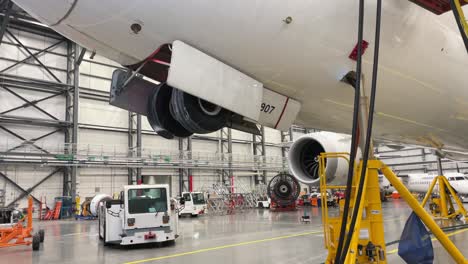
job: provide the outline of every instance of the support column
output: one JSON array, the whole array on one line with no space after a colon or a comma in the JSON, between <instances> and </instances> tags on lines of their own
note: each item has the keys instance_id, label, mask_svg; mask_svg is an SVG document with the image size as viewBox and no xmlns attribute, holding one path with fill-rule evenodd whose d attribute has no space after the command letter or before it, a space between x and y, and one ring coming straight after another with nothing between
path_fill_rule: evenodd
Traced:
<instances>
[{"instance_id":1,"label":"support column","mask_svg":"<svg viewBox=\"0 0 468 264\"><path fill-rule=\"evenodd\" d=\"M142 122L141 115L139 114L137 114L137 122L136 145L137 156L139 160L141 160L142 154ZM140 167L139 166L136 170L136 178L137 184L142 184L142 168Z\"/></svg>"},{"instance_id":2,"label":"support column","mask_svg":"<svg viewBox=\"0 0 468 264\"><path fill-rule=\"evenodd\" d=\"M257 170L257 174L255 177L255 183L256 185L261 184L266 184L267 182L267 173L265 169L266 160L265 155L266 157L265 136L264 138L265 131L264 126L260 126L260 131L261 131L260 135L252 135L253 145L253 154L257 162L261 165L261 169Z\"/></svg>"},{"instance_id":3,"label":"support column","mask_svg":"<svg viewBox=\"0 0 468 264\"><path fill-rule=\"evenodd\" d=\"M193 159L192 158L192 139L193 138L190 137L186 138L180 138L178 139L179 143L179 153L180 165L184 165L186 163L182 161ZM192 175L192 170L193 169L180 167L179 170L179 195L182 195L182 192L186 191L190 191L189 186L190 178Z\"/></svg>"},{"instance_id":4,"label":"support column","mask_svg":"<svg viewBox=\"0 0 468 264\"><path fill-rule=\"evenodd\" d=\"M133 116L134 114L132 112L128 111L128 135L127 133L128 139L128 155L129 159L134 157L134 152L133 148L134 144L133 135ZM134 178L136 174L136 172L133 167L128 167L128 179L127 181L129 185L131 185L135 184L136 180Z\"/></svg>"},{"instance_id":5,"label":"support column","mask_svg":"<svg viewBox=\"0 0 468 264\"><path fill-rule=\"evenodd\" d=\"M426 160L426 153L424 148L421 148L421 158L422 162L425 162ZM427 164L423 164L424 173L427 173L428 171Z\"/></svg>"},{"instance_id":6,"label":"support column","mask_svg":"<svg viewBox=\"0 0 468 264\"><path fill-rule=\"evenodd\" d=\"M80 48L78 44L74 43L74 57L73 64L74 68L73 79L73 107L72 130L72 137L73 151L73 155L77 156L78 132L79 134L78 125L79 101L80 92L79 89L79 74L80 76L78 61L78 56ZM74 203L76 196L78 167L74 165L71 169L71 173L70 182L71 180L70 189L70 193L72 198L72 202Z\"/></svg>"},{"instance_id":7,"label":"support column","mask_svg":"<svg viewBox=\"0 0 468 264\"><path fill-rule=\"evenodd\" d=\"M281 148L282 152L282 156L283 160L282 165L283 163L283 171L287 172L287 154L289 150L289 146L288 143L292 143L293 141L293 131L292 127L290 127L287 133L282 131L281 132L281 140L282 144L283 144Z\"/></svg>"},{"instance_id":8,"label":"support column","mask_svg":"<svg viewBox=\"0 0 468 264\"><path fill-rule=\"evenodd\" d=\"M71 73L73 69L73 44L71 41L67 41L67 66L66 81L69 85L73 84L72 75ZM68 87L65 93L65 121L70 124L72 120L73 98L71 93L72 89ZM63 174L63 186L62 195L67 197L70 193L70 185L71 171L72 171L70 167L65 167ZM64 154L69 155L73 155L72 151L71 136L72 132L70 128L66 128L64 132L64 137L65 143Z\"/></svg>"},{"instance_id":9,"label":"support column","mask_svg":"<svg viewBox=\"0 0 468 264\"><path fill-rule=\"evenodd\" d=\"M192 160L192 137L188 137L186 140L187 144L186 148L187 152L187 158L190 160ZM193 176L191 167L190 169L189 167L187 170L187 187L188 191L192 191L190 189L190 182L194 183L193 182L191 179L192 175ZM193 189L193 185L192 184L192 186Z\"/></svg>"},{"instance_id":10,"label":"support column","mask_svg":"<svg viewBox=\"0 0 468 264\"><path fill-rule=\"evenodd\" d=\"M79 133L78 127L79 97L80 93L79 88L79 73L78 57L79 45L68 40L67 45L67 70L66 83L72 86L67 88L65 95L65 121L71 125L64 130L64 139L65 143L64 154L73 156L73 160L77 154L78 133ZM76 196L78 167L74 166L66 167L63 171L63 187L62 194L65 196L71 196L74 203Z\"/></svg>"},{"instance_id":11,"label":"support column","mask_svg":"<svg viewBox=\"0 0 468 264\"><path fill-rule=\"evenodd\" d=\"M134 154L133 145L133 117L134 113L128 111L128 131L127 136L128 150L128 154L127 154L129 158L133 158L134 157L133 152ZM131 185L135 184L136 180L134 178L136 174L135 169L130 167L128 169L128 175L127 182L130 186Z\"/></svg>"},{"instance_id":12,"label":"support column","mask_svg":"<svg viewBox=\"0 0 468 264\"><path fill-rule=\"evenodd\" d=\"M1 18L0 35L0 46L2 42L4 34L8 24L9 24L10 17L13 12L13 2L10 0L6 0L1 7L2 9L5 8L4 15L2 19Z\"/></svg>"},{"instance_id":13,"label":"support column","mask_svg":"<svg viewBox=\"0 0 468 264\"><path fill-rule=\"evenodd\" d=\"M227 162L228 168L229 169L222 169L220 173L220 177L223 184L226 185L230 185L232 188L232 182L233 182L231 178L233 177L232 164L232 133L231 128L224 128L219 132L221 133L220 138L220 150L222 157L222 161Z\"/></svg>"},{"instance_id":14,"label":"support column","mask_svg":"<svg viewBox=\"0 0 468 264\"><path fill-rule=\"evenodd\" d=\"M129 152L128 154L129 158L134 158L141 159L142 151L142 124L141 115L128 111L128 144ZM135 167L128 167L128 184L132 185L133 184L142 184L142 173L141 167L133 168Z\"/></svg>"},{"instance_id":15,"label":"support column","mask_svg":"<svg viewBox=\"0 0 468 264\"><path fill-rule=\"evenodd\" d=\"M182 192L184 192L184 184L185 172L186 172L184 168L179 168L179 196L182 196ZM179 138L178 140L179 146L179 165L184 159L185 154L184 156L183 138Z\"/></svg>"}]
</instances>

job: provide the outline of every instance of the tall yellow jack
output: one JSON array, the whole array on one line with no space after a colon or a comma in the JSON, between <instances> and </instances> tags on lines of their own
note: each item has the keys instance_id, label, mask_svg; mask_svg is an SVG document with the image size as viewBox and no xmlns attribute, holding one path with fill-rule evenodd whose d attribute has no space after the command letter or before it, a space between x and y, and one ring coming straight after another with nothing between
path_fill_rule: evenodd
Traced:
<instances>
[{"instance_id":1,"label":"tall yellow jack","mask_svg":"<svg viewBox=\"0 0 468 264\"><path fill-rule=\"evenodd\" d=\"M380 192L378 176L378 170L381 166L381 162L377 160L369 160L367 174L364 185L363 193L358 212L358 216L357 220L348 255L346 259L345 263L386 263L385 245L383 223L383 219L380 196ZM340 216L328 217L328 210L325 205L322 208L322 213L324 225L325 245L329 252L326 263L333 263L336 255L336 249L340 232L342 208L343 203L340 204ZM321 180L320 185L322 196L326 199L326 191L332 189L342 189L346 186L327 186L324 163L326 159L335 158L342 158L350 162L346 153L322 153L320 156L320 170ZM355 197L358 191L359 178L362 163L355 168L355 173L356 177L353 178L353 186L351 192L351 199L350 208L359 208L355 203ZM325 200L322 204L327 204Z\"/></svg>"},{"instance_id":2,"label":"tall yellow jack","mask_svg":"<svg viewBox=\"0 0 468 264\"><path fill-rule=\"evenodd\" d=\"M355 167L355 174L351 191L350 212L355 208L359 208L357 221L353 233L349 249L346 255L345 264L364 263L379 263L383 264L387 263L387 257L385 245L383 217L382 213L378 175L379 169L407 203L439 241L452 257L456 263L463 263L468 264L468 262L458 249L433 219L419 203L392 171L392 170L379 160L373 159L369 159L368 164L362 198L359 205L355 202L361 169L362 162ZM336 249L340 232L342 208L342 203L340 203L340 215L332 217L328 215L328 210L326 206L322 206L322 216L324 231L324 237L325 247L328 251L328 255L325 263L330 264L335 264ZM322 196L324 200L322 204L326 204L327 190L332 189L341 189L345 186L335 186L327 185L326 180L325 169L326 159L341 158L349 161L349 154L345 153L321 153L319 160L320 186ZM350 234L349 225L346 232Z\"/></svg>"},{"instance_id":3,"label":"tall yellow jack","mask_svg":"<svg viewBox=\"0 0 468 264\"><path fill-rule=\"evenodd\" d=\"M463 205L458 196L450 184L446 177L442 176L436 176L432 182L421 204L422 207L425 207L429 199L432 195L437 184L439 196L438 198L432 198L432 202L430 204L430 209L431 213L434 217L441 218L445 218L449 219L461 216L467 218L467 213ZM455 208L452 200L452 197L456 204L457 204L457 208Z\"/></svg>"}]
</instances>

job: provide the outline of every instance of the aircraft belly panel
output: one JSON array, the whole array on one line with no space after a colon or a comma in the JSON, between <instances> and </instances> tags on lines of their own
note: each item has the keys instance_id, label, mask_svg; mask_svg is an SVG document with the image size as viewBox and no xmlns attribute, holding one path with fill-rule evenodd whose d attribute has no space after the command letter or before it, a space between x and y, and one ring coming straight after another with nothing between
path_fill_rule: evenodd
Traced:
<instances>
[{"instance_id":1,"label":"aircraft belly panel","mask_svg":"<svg viewBox=\"0 0 468 264\"><path fill-rule=\"evenodd\" d=\"M123 0L107 1L78 0L75 8L68 18L53 28L97 53L126 65L141 61L163 44L181 40L264 84L266 88L297 100L303 103L296 122L309 127L345 133L350 133L353 92L352 88L340 82L342 76L355 68L355 62L347 58L356 43L358 2L352 1L295 1L286 3L280 0L194 1L172 0L148 1L144 0L128 1ZM383 7L380 66L375 134L377 138L423 145L468 149L468 93L464 87L468 82L466 53L451 13L437 16L406 0L386 1ZM375 3L370 1L366 5L364 37L370 44L364 56L364 70L366 90L370 90L371 64L373 51L374 23ZM47 23L57 18L37 6L37 0L14 0ZM56 1L55 9L62 12L71 1ZM139 33L133 32L130 28L135 22L143 27ZM289 24L285 22L287 17L292 18Z\"/></svg>"}]
</instances>

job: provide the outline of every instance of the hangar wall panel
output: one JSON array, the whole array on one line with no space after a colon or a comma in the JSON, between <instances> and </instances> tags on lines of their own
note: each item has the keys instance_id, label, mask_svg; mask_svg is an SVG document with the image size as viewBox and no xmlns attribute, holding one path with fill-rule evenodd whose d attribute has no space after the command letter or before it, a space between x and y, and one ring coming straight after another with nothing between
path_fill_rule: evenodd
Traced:
<instances>
[{"instance_id":1,"label":"hangar wall panel","mask_svg":"<svg viewBox=\"0 0 468 264\"><path fill-rule=\"evenodd\" d=\"M193 180L193 189L196 190L203 190L212 186L212 184L219 182L219 175L216 171L210 170L192 170Z\"/></svg>"},{"instance_id":2,"label":"hangar wall panel","mask_svg":"<svg viewBox=\"0 0 468 264\"><path fill-rule=\"evenodd\" d=\"M97 194L101 193L105 193L111 195L115 194L120 192L122 186L127 184L127 178L128 172L126 169L116 168L80 168L79 173L77 180L78 181L77 185L78 193L80 197L92 197Z\"/></svg>"},{"instance_id":3,"label":"hangar wall panel","mask_svg":"<svg viewBox=\"0 0 468 264\"><path fill-rule=\"evenodd\" d=\"M281 143L281 132L277 130L272 129L267 127L265 127L265 135L264 133L265 140L266 142L276 144Z\"/></svg>"},{"instance_id":4,"label":"hangar wall panel","mask_svg":"<svg viewBox=\"0 0 468 264\"><path fill-rule=\"evenodd\" d=\"M127 139L127 135L126 133L101 130L84 129L80 129L79 138L79 144L80 149L89 149L93 153L105 153L109 154L127 152L128 148Z\"/></svg>"},{"instance_id":5,"label":"hangar wall panel","mask_svg":"<svg viewBox=\"0 0 468 264\"><path fill-rule=\"evenodd\" d=\"M234 143L232 144L233 154L239 154L252 155L253 151L252 150L252 145L250 144L238 143Z\"/></svg>"},{"instance_id":6,"label":"hangar wall panel","mask_svg":"<svg viewBox=\"0 0 468 264\"><path fill-rule=\"evenodd\" d=\"M164 151L178 152L178 148L179 144L177 139L168 140L163 138L156 135L148 135L144 134L143 136L142 134L142 142L143 148L148 148L157 151L157 150Z\"/></svg>"},{"instance_id":7,"label":"hangar wall panel","mask_svg":"<svg viewBox=\"0 0 468 264\"><path fill-rule=\"evenodd\" d=\"M79 122L84 124L99 125L112 127L123 128L128 128L128 112L124 110L110 105L106 102L99 101L87 99L80 99L80 103Z\"/></svg>"},{"instance_id":8,"label":"hangar wall panel","mask_svg":"<svg viewBox=\"0 0 468 264\"><path fill-rule=\"evenodd\" d=\"M149 176L155 176L156 182L156 184L169 184L170 188L170 192L171 197L174 197L178 195L178 172L177 170L169 169L142 169L142 172L143 182L145 182L145 178Z\"/></svg>"},{"instance_id":9,"label":"hangar wall panel","mask_svg":"<svg viewBox=\"0 0 468 264\"><path fill-rule=\"evenodd\" d=\"M0 166L0 171L14 181L24 189L26 190L34 185L48 175L54 170L49 167L14 165L8 166ZM34 190L32 191L32 195L41 200L41 197L46 200L48 205L54 205L54 197L61 196L63 187L63 172L59 172L40 185ZM0 189L5 189L5 199L6 205L13 201L23 193L13 185L2 178L0 178ZM19 207L22 208L27 207L27 199L19 200Z\"/></svg>"}]
</instances>

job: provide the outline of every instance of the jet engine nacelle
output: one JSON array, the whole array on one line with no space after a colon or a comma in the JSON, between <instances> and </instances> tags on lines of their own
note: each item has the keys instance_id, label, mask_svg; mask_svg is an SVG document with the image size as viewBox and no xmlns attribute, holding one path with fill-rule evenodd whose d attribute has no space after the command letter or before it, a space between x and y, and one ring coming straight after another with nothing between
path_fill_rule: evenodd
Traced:
<instances>
[{"instance_id":1,"label":"jet engine nacelle","mask_svg":"<svg viewBox=\"0 0 468 264\"><path fill-rule=\"evenodd\" d=\"M288 153L288 160L290 169L293 175L301 182L307 184L319 184L319 154L325 152L350 152L351 138L349 135L340 134L329 132L316 132L314 133L304 135L295 140ZM327 178L327 182L334 182L338 184L342 184L344 183L348 173L348 162L342 158L330 158L325 160L326 164L325 166ZM358 151L357 160L360 158L360 151Z\"/></svg>"}]
</instances>

